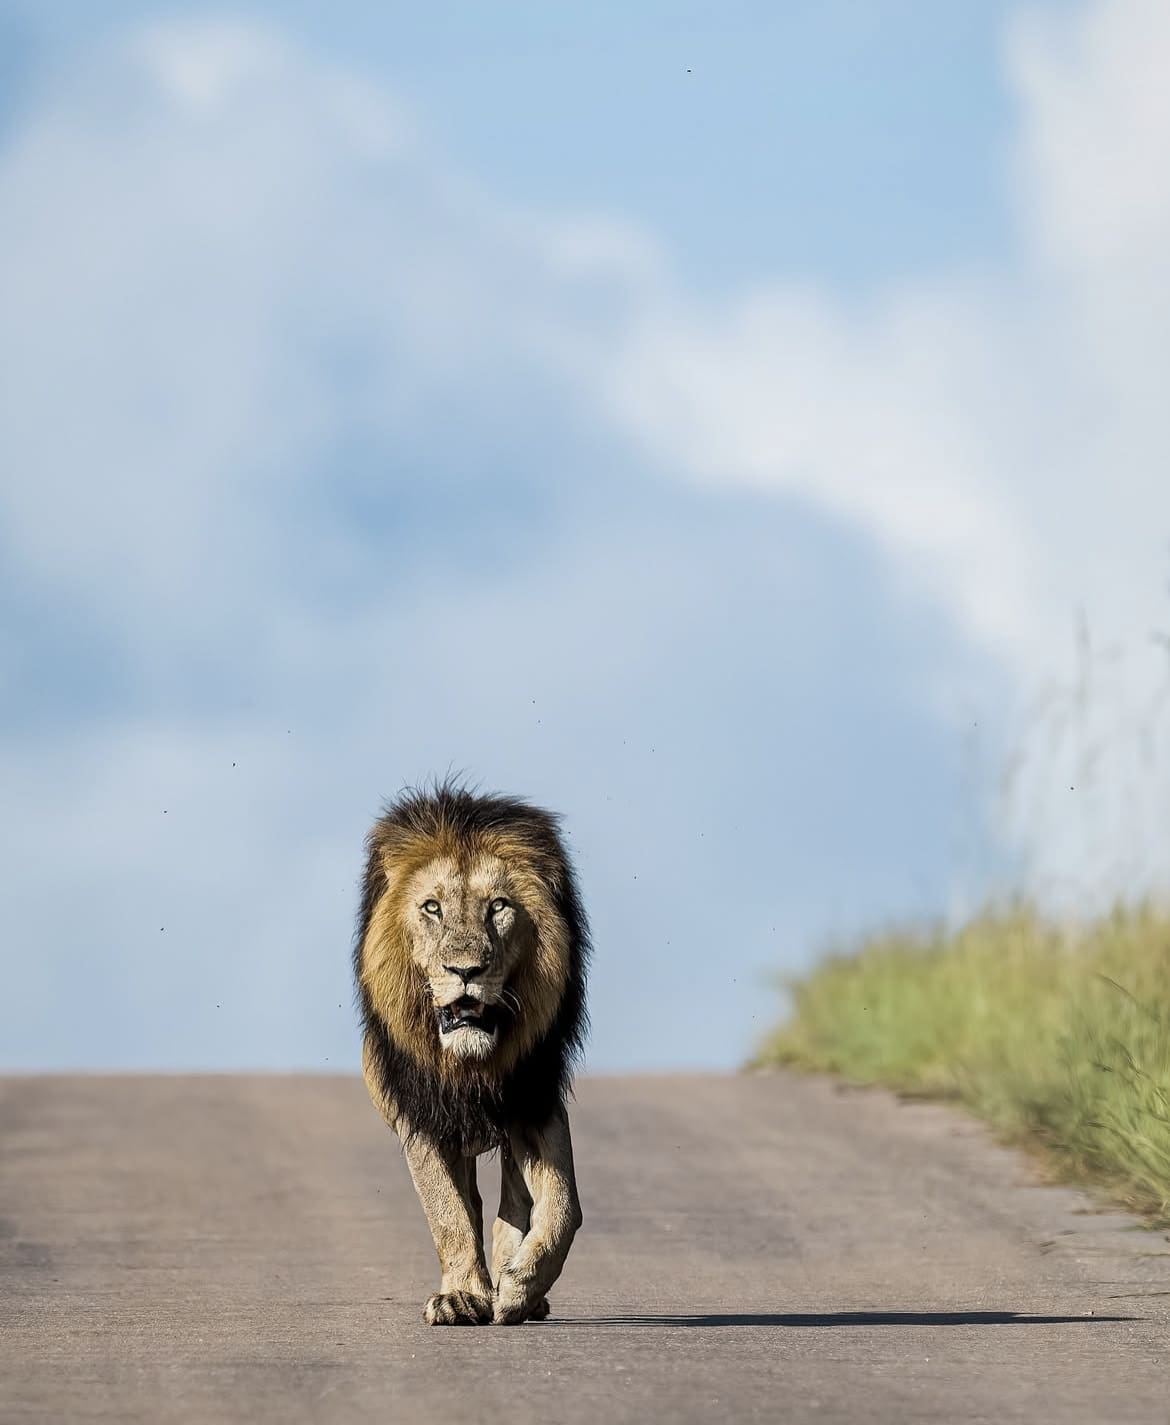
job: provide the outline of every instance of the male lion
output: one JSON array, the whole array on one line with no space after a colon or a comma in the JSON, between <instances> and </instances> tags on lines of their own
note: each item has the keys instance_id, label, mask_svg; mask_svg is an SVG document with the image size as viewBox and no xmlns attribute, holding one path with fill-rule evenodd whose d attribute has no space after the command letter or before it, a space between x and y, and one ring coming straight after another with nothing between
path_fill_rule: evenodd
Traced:
<instances>
[{"instance_id":1,"label":"male lion","mask_svg":"<svg viewBox=\"0 0 1170 1425\"><path fill-rule=\"evenodd\" d=\"M425 1303L428 1324L515 1323L548 1316L548 1293L562 1268L581 1218L565 1102L572 1069L583 1041L588 931L573 872L552 815L519 799L479 795L445 783L430 792L410 792L391 805L371 830L354 959L364 1027L363 1070L372 1101L399 1136L443 1269L440 1290ZM503 1192L492 1235L492 1275L486 1265L475 1157L499 1149Z\"/></svg>"}]
</instances>

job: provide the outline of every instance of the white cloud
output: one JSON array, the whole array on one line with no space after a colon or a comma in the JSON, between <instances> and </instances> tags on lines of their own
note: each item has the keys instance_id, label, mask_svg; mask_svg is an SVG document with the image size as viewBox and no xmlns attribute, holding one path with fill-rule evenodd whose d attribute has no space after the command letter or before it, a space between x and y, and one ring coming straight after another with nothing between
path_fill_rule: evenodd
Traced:
<instances>
[{"instance_id":1,"label":"white cloud","mask_svg":"<svg viewBox=\"0 0 1170 1425\"><path fill-rule=\"evenodd\" d=\"M860 308L797 283L767 285L714 312L680 298L645 310L610 377L610 401L629 429L697 479L795 493L862 527L952 609L963 627L1025 673L1051 663L1081 607L1112 635L1147 634L1161 610L1161 560L1170 531L1170 411L1161 377L1170 349L1170 173L1162 159L1170 146L1170 11L1142 0L1110 0L1075 11L1022 16L1012 28L1008 49L1019 100L1020 261L997 272L938 274L898 287Z\"/></svg>"},{"instance_id":2,"label":"white cloud","mask_svg":"<svg viewBox=\"0 0 1170 1425\"><path fill-rule=\"evenodd\" d=\"M1165 167L1170 26L1160 5L1104 0L1074 11L1018 20L1006 49L1020 104L1014 178L1020 196L1018 256L999 271L936 273L857 303L797 281L772 281L718 303L682 291L658 243L620 220L539 214L500 204L429 151L410 118L373 86L308 58L271 32L240 24L153 25L42 103L0 153L0 461L0 515L12 576L65 600L108 637L166 710L88 728L66 758L34 735L9 750L11 864L19 864L19 924L31 925L58 875L60 847L76 857L95 924L116 937L138 890L181 901L184 883L146 803L162 784L187 797L190 861L230 813L207 769L242 759L259 769L212 858L186 889L200 900L199 936L232 926L212 963L227 970L235 947L262 944L264 966L306 926L323 936L338 911L323 891L353 850L337 830L365 804L368 765L395 736L420 756L453 743L495 749L505 771L539 767L556 794L556 756L513 728L518 688L493 698L479 743L456 713L462 683L444 678L443 714L394 719L402 642L454 647L471 622L481 649L520 618L543 651L566 618L586 644L537 663L578 731L647 701L672 623L654 579L685 587L687 556L658 571L651 553L585 532L557 540L555 574L510 577L511 547L499 549L499 570L473 586L420 559L409 601L386 579L310 615L296 589L305 569L342 578L377 566L380 551L357 520L322 525L322 510L371 476L331 466L334 451L357 431L378 451L378 483L409 498L430 469L395 465L396 436L433 405L451 427L498 398L510 427L539 423L530 392L548 392L697 488L778 496L831 516L880 554L891 580L951 620L960 641L1001 663L1023 698L1065 672L1075 612L1084 608L1099 646L1123 640L1129 662L1092 704L1070 699L1062 733L1045 723L1017 798L1016 831L1042 884L1104 891L1165 881L1170 835L1162 823L1168 758L1138 738L1161 668L1144 644L1164 616L1163 561L1170 530L1170 414L1161 379L1170 357L1170 176ZM230 668L241 698L260 688L268 705L183 718L167 698L193 658ZM281 698L318 717L299 765L263 748ZM301 888L280 924L260 925L247 886L273 880ZM114 958L125 983L150 975L153 913ZM684 787L655 787L675 824L697 814ZM481 652L473 659L475 688L491 687L498 663ZM1077 783L1087 812L1070 817L1066 786ZM239 963L238 1003L260 960ZM332 807L319 831L305 807ZM74 946L37 973L59 974ZM423 591L434 616L418 628Z\"/></svg>"},{"instance_id":3,"label":"white cloud","mask_svg":"<svg viewBox=\"0 0 1170 1425\"><path fill-rule=\"evenodd\" d=\"M1136 749L1158 732L1147 725L1166 672L1149 636L1168 622L1165 578L1170 541L1170 412L1163 375L1170 365L1170 141L1170 11L1151 0L1101 0L1072 11L1021 14L1011 28L1006 46L1020 107L1015 173L1019 202L1019 259L997 272L940 274L890 290L861 309L794 283L764 286L723 310L700 309L682 297L649 305L606 373L609 405L628 430L673 467L705 482L793 494L861 528L883 548L891 565L952 611L959 627L1005 662L1026 697L1079 679L1072 630L1085 617L1098 647L1119 645L1129 663L1082 713L1076 738L1021 731L1032 768L1014 827L1040 886L1085 898L1170 882L1170 836L1157 812L1170 788L1170 747ZM1093 779L1078 775L1086 746L1093 748ZM1080 804L1072 811L1067 794L1079 781Z\"/></svg>"},{"instance_id":4,"label":"white cloud","mask_svg":"<svg viewBox=\"0 0 1170 1425\"><path fill-rule=\"evenodd\" d=\"M560 534L537 559L502 567L498 578L467 580L451 565L340 616L274 609L266 626L260 706L156 711L83 722L64 739L33 735L0 751L0 774L7 796L0 846L8 872L1 894L13 991L0 1009L4 1061L21 1065L352 1065L356 1053L346 941L356 898L361 835L393 778L444 770L453 755L492 780L567 810L600 948L593 979L595 1065L731 1065L774 1013L762 976L806 947L819 915L792 881L838 903L837 867L855 867L837 929L854 925L863 905L911 904L922 865L899 861L896 842L938 814L897 768L876 757L895 696L866 686L865 668L835 666L848 620L793 537L765 543L750 510L725 539L709 522L697 531L650 512L619 534L600 526ZM932 738L929 720L897 717L894 736Z\"/></svg>"},{"instance_id":5,"label":"white cloud","mask_svg":"<svg viewBox=\"0 0 1170 1425\"><path fill-rule=\"evenodd\" d=\"M1019 197L1028 214L1031 238L1044 259L1088 281L1095 274L1108 284L1127 283L1132 274L1164 290L1170 240L1170 190L1164 158L1170 144L1170 90L1165 82L1167 55L1170 51L1170 11L1158 0L1107 0L1070 13L1026 12L1013 27L1008 52L1010 69L1026 106L1019 144Z\"/></svg>"},{"instance_id":6,"label":"white cloud","mask_svg":"<svg viewBox=\"0 0 1170 1425\"><path fill-rule=\"evenodd\" d=\"M1020 622L1031 584L1029 541L989 473L979 409L961 395L984 376L971 327L983 320L978 304L964 292L907 292L886 308L860 320L794 286L758 291L723 314L696 313L682 304L649 312L606 370L606 395L616 416L664 460L695 479L794 495L862 529L947 604L971 634L1006 656L1034 645L1037 628Z\"/></svg>"}]
</instances>

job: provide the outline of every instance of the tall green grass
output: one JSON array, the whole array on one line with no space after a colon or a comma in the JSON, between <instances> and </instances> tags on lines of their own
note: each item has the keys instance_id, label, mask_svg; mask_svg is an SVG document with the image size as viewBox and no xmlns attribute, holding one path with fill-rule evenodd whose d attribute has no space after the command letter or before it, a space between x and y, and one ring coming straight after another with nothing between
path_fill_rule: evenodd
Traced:
<instances>
[{"instance_id":1,"label":"tall green grass","mask_svg":"<svg viewBox=\"0 0 1170 1425\"><path fill-rule=\"evenodd\" d=\"M1083 927L1060 926L1022 907L979 917L956 933L888 934L865 941L852 953L828 959L792 986L793 1014L762 1046L757 1060L834 1072L854 1082L883 1084L904 1092L960 1101L1010 1139L1038 1143L1066 1178L1105 1186L1117 1199L1164 1222L1170 1221L1170 915L1147 908L1121 910Z\"/></svg>"}]
</instances>

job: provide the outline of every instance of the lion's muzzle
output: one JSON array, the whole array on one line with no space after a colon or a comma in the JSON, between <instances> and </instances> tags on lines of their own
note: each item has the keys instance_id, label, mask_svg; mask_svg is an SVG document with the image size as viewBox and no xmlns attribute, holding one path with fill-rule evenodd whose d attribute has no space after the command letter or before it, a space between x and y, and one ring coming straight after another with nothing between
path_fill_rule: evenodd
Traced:
<instances>
[{"instance_id":1,"label":"lion's muzzle","mask_svg":"<svg viewBox=\"0 0 1170 1425\"><path fill-rule=\"evenodd\" d=\"M470 1028L493 1034L498 1027L498 1013L494 1007L480 999L464 996L452 1003L438 1007L437 1013L440 1030L444 1035L465 1028Z\"/></svg>"},{"instance_id":2,"label":"lion's muzzle","mask_svg":"<svg viewBox=\"0 0 1170 1425\"><path fill-rule=\"evenodd\" d=\"M499 1036L500 1014L497 1008L481 999L466 995L447 1004L435 1007L441 1045L444 1050L461 1058L484 1059L493 1052Z\"/></svg>"}]
</instances>

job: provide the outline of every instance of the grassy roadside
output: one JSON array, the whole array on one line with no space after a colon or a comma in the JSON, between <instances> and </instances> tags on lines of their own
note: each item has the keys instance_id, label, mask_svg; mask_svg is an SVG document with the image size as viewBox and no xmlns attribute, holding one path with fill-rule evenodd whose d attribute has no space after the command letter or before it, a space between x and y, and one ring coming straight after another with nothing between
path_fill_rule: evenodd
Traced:
<instances>
[{"instance_id":1,"label":"grassy roadside","mask_svg":"<svg viewBox=\"0 0 1170 1425\"><path fill-rule=\"evenodd\" d=\"M852 953L829 959L793 986L793 1016L764 1042L756 1060L836 1073L853 1082L883 1084L899 1091L958 1100L1013 1140L1039 1145L1063 1177L1104 1187L1119 1200L1163 1223L1170 1221L1170 915L1146 908L1119 911L1086 927L1059 927L1025 907L985 915L955 933L883 935L863 943Z\"/></svg>"}]
</instances>

